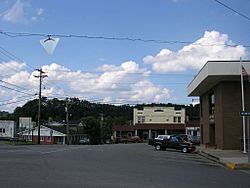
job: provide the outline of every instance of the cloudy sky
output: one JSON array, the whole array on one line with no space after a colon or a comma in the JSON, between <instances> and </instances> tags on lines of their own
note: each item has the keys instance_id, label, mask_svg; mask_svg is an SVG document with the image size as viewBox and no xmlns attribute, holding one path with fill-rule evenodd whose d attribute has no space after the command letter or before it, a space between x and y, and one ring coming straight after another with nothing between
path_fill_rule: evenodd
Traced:
<instances>
[{"instance_id":1,"label":"cloudy sky","mask_svg":"<svg viewBox=\"0 0 250 188\"><path fill-rule=\"evenodd\" d=\"M250 37L249 39L250 21L236 13L229 10L213 0L135 0L83 0L65 1L55 0L51 1L37 0L0 0L0 110L11 111L28 101L37 97L38 89L37 69L41 67L48 77L43 79L42 95L51 98L63 99L67 97L77 97L95 102L114 104L161 103L167 103L190 104L194 98L187 97L187 86L205 63L209 60L228 60L249 59ZM220 0L235 10L249 17L250 0ZM49 34L60 39L52 55L48 54L39 41L44 41ZM122 38L142 40L118 40Z\"/></svg>"}]
</instances>

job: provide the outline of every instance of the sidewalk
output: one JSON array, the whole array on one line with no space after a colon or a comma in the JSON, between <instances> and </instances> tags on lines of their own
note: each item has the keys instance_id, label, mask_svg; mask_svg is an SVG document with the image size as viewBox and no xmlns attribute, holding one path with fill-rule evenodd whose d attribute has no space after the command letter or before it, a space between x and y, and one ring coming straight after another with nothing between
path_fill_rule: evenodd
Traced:
<instances>
[{"instance_id":1,"label":"sidewalk","mask_svg":"<svg viewBox=\"0 0 250 188\"><path fill-rule=\"evenodd\" d=\"M197 149L199 154L207 158L223 165L231 169L249 169L250 171L250 163L248 163L248 154L245 154L241 152L243 151L233 150L223 150L210 148L206 148L203 146L198 146Z\"/></svg>"}]
</instances>

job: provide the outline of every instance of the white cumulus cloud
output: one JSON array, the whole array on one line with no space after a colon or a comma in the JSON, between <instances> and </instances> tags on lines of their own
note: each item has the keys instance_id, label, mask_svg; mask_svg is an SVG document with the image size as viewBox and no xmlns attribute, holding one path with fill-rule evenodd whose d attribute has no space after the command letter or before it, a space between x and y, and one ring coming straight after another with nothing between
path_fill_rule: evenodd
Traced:
<instances>
[{"instance_id":1,"label":"white cumulus cloud","mask_svg":"<svg viewBox=\"0 0 250 188\"><path fill-rule=\"evenodd\" d=\"M163 49L155 56L150 56L152 55L147 56L143 59L145 64L152 64L152 69L157 72L172 72L185 71L191 69L200 69L207 61L212 60L239 60L241 56L243 58L247 56L247 52L246 48L241 45L236 45L229 39L228 35L220 33L216 31L206 31L203 37L193 43L186 46L176 52L172 51L168 49Z\"/></svg>"},{"instance_id":2,"label":"white cumulus cloud","mask_svg":"<svg viewBox=\"0 0 250 188\"><path fill-rule=\"evenodd\" d=\"M45 9L41 8L36 9L31 6L27 1L17 0L10 8L1 13L0 12L0 17L5 21L7 22L14 23L29 24L31 20L32 22L37 21L42 15Z\"/></svg>"},{"instance_id":3,"label":"white cumulus cloud","mask_svg":"<svg viewBox=\"0 0 250 188\"><path fill-rule=\"evenodd\" d=\"M14 23L18 23L21 22L25 23L28 21L25 19L24 12L24 5L21 0L17 0L15 4L9 9L4 12L2 16L3 18L3 20Z\"/></svg>"},{"instance_id":4,"label":"white cumulus cloud","mask_svg":"<svg viewBox=\"0 0 250 188\"><path fill-rule=\"evenodd\" d=\"M169 89L165 88L161 88L157 86L156 86L151 82L147 80L143 80L136 83L132 86L132 90L129 92L131 101L142 102L142 101L148 103L155 102L153 103L165 102L169 99L171 95L171 91Z\"/></svg>"},{"instance_id":5,"label":"white cumulus cloud","mask_svg":"<svg viewBox=\"0 0 250 188\"><path fill-rule=\"evenodd\" d=\"M151 72L146 69L141 67L136 63L132 61L122 62L120 65L109 65L107 64L98 68L99 72L84 72L80 70L73 71L64 66L54 63L48 65L44 65L42 69L48 77L43 79L42 92L42 96L53 98L79 97L80 99L94 100L94 102L111 103L119 104L124 103L128 104L132 103L143 102L147 103L154 102L164 102L171 97L170 92L167 88L162 88L153 84L147 79ZM13 61L9 61L2 67L1 67L3 72L7 65L12 65L13 71L10 75L7 75L2 79L6 82L13 84L19 87L12 86L7 84L6 86L14 88L27 93L34 94L38 92L39 79L34 76L39 74L37 71L29 72L25 69L28 67L24 64ZM7 88L1 88L1 99L7 100L15 102L21 96L26 94L12 90L8 90ZM4 105L3 110L12 111L15 105L22 105L27 101L24 101L8 105ZM37 96L26 95L30 100Z\"/></svg>"}]
</instances>

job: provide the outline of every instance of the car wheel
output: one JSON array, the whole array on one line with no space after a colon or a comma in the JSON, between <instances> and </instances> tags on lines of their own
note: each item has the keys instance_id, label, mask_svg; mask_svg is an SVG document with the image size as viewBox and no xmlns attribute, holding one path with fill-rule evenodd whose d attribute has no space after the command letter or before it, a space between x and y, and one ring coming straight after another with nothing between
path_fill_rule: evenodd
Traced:
<instances>
[{"instance_id":1,"label":"car wheel","mask_svg":"<svg viewBox=\"0 0 250 188\"><path fill-rule=\"evenodd\" d=\"M157 144L155 147L155 148L157 151L161 150L161 145Z\"/></svg>"},{"instance_id":2,"label":"car wheel","mask_svg":"<svg viewBox=\"0 0 250 188\"><path fill-rule=\"evenodd\" d=\"M182 150L183 153L187 153L188 152L188 148L187 147L183 147Z\"/></svg>"}]
</instances>

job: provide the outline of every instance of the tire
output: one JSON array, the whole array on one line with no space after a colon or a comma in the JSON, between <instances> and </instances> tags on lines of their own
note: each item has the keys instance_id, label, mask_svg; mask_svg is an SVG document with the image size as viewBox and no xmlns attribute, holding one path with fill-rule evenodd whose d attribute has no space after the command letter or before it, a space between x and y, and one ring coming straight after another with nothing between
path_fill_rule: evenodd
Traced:
<instances>
[{"instance_id":1,"label":"tire","mask_svg":"<svg viewBox=\"0 0 250 188\"><path fill-rule=\"evenodd\" d=\"M156 146L155 144L155 148L158 152L159 151L162 149L161 145L157 144Z\"/></svg>"},{"instance_id":2,"label":"tire","mask_svg":"<svg viewBox=\"0 0 250 188\"><path fill-rule=\"evenodd\" d=\"M180 150L184 153L187 153L188 152L188 148L186 147L184 147Z\"/></svg>"}]
</instances>

